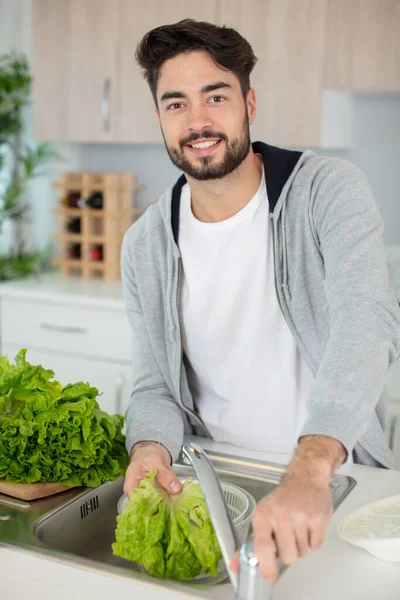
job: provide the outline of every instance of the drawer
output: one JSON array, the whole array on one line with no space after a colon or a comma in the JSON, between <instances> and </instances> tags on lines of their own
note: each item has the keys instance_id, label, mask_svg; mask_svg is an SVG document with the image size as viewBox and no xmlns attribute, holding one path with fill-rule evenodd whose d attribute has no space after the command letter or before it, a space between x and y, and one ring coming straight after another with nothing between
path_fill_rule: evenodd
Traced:
<instances>
[{"instance_id":1,"label":"drawer","mask_svg":"<svg viewBox=\"0 0 400 600\"><path fill-rule=\"evenodd\" d=\"M1 302L1 342L3 348L10 345L28 349L28 361L30 347L54 350L72 354L106 358L113 360L131 361L131 330L127 317L123 311L86 306L78 307L59 302L47 302L14 298L4 298Z\"/></svg>"}]
</instances>

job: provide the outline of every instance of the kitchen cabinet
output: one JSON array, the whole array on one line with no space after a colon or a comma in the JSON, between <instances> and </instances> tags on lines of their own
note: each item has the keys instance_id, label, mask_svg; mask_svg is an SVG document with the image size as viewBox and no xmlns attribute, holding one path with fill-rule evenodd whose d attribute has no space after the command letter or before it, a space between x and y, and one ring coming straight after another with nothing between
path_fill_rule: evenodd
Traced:
<instances>
[{"instance_id":1,"label":"kitchen cabinet","mask_svg":"<svg viewBox=\"0 0 400 600\"><path fill-rule=\"evenodd\" d=\"M163 143L151 93L134 58L137 44L146 32L160 25L175 22L187 17L216 22L216 0L205 0L201 3L191 0L175 0L171 3L160 0L148 0L145 4L139 0L64 0L57 2L50 0L33 0L33 109L34 135L36 139L82 142L126 142Z\"/></svg>"},{"instance_id":2,"label":"kitchen cabinet","mask_svg":"<svg viewBox=\"0 0 400 600\"><path fill-rule=\"evenodd\" d=\"M95 142L104 142L114 140L116 128L116 83L118 48L117 44L119 18L118 3L107 0L63 0L59 3L52 0L33 0L33 118L35 138L43 140L61 140Z\"/></svg>"},{"instance_id":3,"label":"kitchen cabinet","mask_svg":"<svg viewBox=\"0 0 400 600\"><path fill-rule=\"evenodd\" d=\"M252 130L252 139L263 139L275 145L319 146L321 142L322 110L322 99L324 79L325 29L327 6L327 0L248 0L244 3L240 0L221 0L220 24L234 27L250 42L256 55L259 59L251 76L251 86L256 90L257 106L257 114Z\"/></svg>"},{"instance_id":4,"label":"kitchen cabinet","mask_svg":"<svg viewBox=\"0 0 400 600\"><path fill-rule=\"evenodd\" d=\"M204 0L200 3L195 0L175 0L168 2L161 0L148 0L145 4L140 0L120 0L120 18L118 76L118 96L117 100L118 110L116 141L121 142L164 143L163 141L152 95L148 86L134 58L134 54L138 43L147 32L156 27L167 24L177 22L185 18L193 18L200 21L216 22L216 0Z\"/></svg>"},{"instance_id":5,"label":"kitchen cabinet","mask_svg":"<svg viewBox=\"0 0 400 600\"><path fill-rule=\"evenodd\" d=\"M332 88L358 90L400 90L400 0L329 0L327 39L327 59L325 87Z\"/></svg>"},{"instance_id":6,"label":"kitchen cabinet","mask_svg":"<svg viewBox=\"0 0 400 600\"><path fill-rule=\"evenodd\" d=\"M400 0L246 0L204 0L200 3L193 0L148 0L145 4L139 0L61 0L33 0L33 117L35 138L41 140L82 142L163 143L153 99L134 56L137 45L145 33L155 27L189 17L234 27L249 40L259 60L250 79L257 95L257 117L252 129L252 139L263 139L280 146L314 147L344 144L326 139L326 125L334 114L334 130L338 124L338 105L327 109L325 89L368 90L399 90L400 83Z\"/></svg>"}]
</instances>

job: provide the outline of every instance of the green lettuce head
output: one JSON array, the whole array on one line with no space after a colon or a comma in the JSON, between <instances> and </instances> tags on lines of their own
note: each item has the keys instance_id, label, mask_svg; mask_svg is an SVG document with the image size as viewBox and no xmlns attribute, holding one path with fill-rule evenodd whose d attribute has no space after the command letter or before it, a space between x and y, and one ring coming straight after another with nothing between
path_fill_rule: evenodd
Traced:
<instances>
[{"instance_id":1,"label":"green lettuce head","mask_svg":"<svg viewBox=\"0 0 400 600\"><path fill-rule=\"evenodd\" d=\"M143 566L152 576L168 579L181 580L191 580L202 572L206 575L218 576L218 564L222 556L200 485L191 478L185 481L181 493L172 495L167 493L156 481L156 471L153 470L142 480L138 488L134 489L121 515L117 517L116 541L112 546L114 554Z\"/></svg>"},{"instance_id":2,"label":"green lettuce head","mask_svg":"<svg viewBox=\"0 0 400 600\"><path fill-rule=\"evenodd\" d=\"M122 433L124 418L119 415L110 415L101 410L96 398L100 392L88 383L80 382L63 386L57 381L53 380L54 372L31 364L26 360L26 349L22 349L15 357L15 365L11 364L6 356L0 357L0 478L10 483L36 483L57 482L67 486L85 486L94 487L123 475L129 462L129 458L125 448L125 437Z\"/></svg>"}]
</instances>

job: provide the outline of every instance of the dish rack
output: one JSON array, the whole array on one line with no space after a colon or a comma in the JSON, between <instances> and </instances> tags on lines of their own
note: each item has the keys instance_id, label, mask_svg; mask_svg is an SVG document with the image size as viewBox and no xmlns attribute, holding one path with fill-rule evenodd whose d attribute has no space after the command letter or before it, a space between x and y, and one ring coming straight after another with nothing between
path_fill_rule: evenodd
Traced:
<instances>
[{"instance_id":1,"label":"dish rack","mask_svg":"<svg viewBox=\"0 0 400 600\"><path fill-rule=\"evenodd\" d=\"M51 236L60 243L61 257L53 259L53 264L59 265L62 277L79 276L84 279L99 277L108 280L120 279L120 254L123 235L130 226L144 211L136 207L136 192L144 187L137 183L134 175L126 172L64 172L59 182L52 185L62 190L58 207L51 212L60 216L60 233Z\"/></svg>"}]
</instances>

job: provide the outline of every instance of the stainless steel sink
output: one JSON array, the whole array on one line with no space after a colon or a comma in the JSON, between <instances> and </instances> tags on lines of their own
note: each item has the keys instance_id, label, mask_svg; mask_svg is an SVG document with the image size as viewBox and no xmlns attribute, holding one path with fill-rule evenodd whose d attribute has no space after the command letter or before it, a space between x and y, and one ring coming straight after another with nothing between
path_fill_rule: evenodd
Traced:
<instances>
[{"instance_id":1,"label":"stainless steel sink","mask_svg":"<svg viewBox=\"0 0 400 600\"><path fill-rule=\"evenodd\" d=\"M55 559L119 576L148 579L147 575L137 571L135 564L113 556L111 546L115 538L117 502L123 492L123 478L107 483L95 489L74 489L49 498L28 503L19 501L0 494L0 543L21 547L44 554ZM285 472L284 466L207 451L221 480L243 487L258 501L273 490L281 480ZM354 479L341 475L335 475L331 482L331 492L335 509L340 505L356 484ZM185 464L182 457L174 466L177 475L184 477L195 475L192 468Z\"/></svg>"}]
</instances>

